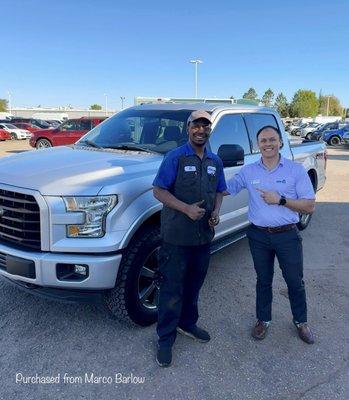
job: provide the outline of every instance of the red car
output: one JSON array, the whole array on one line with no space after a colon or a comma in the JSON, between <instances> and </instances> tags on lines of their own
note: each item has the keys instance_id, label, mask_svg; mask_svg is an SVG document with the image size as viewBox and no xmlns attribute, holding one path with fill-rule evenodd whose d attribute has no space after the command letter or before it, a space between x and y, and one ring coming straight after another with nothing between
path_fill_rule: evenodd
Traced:
<instances>
[{"instance_id":1,"label":"red car","mask_svg":"<svg viewBox=\"0 0 349 400\"><path fill-rule=\"evenodd\" d=\"M38 130L39 130L43 129L31 123L23 122L13 122L15 123L11 123L20 129L24 129L30 131L32 133Z\"/></svg>"},{"instance_id":2,"label":"red car","mask_svg":"<svg viewBox=\"0 0 349 400\"><path fill-rule=\"evenodd\" d=\"M10 140L12 139L10 135L6 130L0 129L0 141Z\"/></svg>"},{"instance_id":3,"label":"red car","mask_svg":"<svg viewBox=\"0 0 349 400\"><path fill-rule=\"evenodd\" d=\"M31 138L29 142L32 147L36 147L37 149L46 148L54 146L66 145L75 143L77 141L90 130L103 121L107 117L84 117L77 119L70 119L65 122L55 129L42 129L42 130L33 132Z\"/></svg>"}]
</instances>

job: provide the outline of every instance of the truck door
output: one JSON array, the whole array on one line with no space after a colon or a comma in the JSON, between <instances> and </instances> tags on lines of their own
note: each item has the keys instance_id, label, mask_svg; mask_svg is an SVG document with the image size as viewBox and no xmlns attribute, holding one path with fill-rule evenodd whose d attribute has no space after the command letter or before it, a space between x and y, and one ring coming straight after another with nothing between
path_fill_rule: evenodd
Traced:
<instances>
[{"instance_id":1,"label":"truck door","mask_svg":"<svg viewBox=\"0 0 349 400\"><path fill-rule=\"evenodd\" d=\"M76 132L78 128L79 130L79 120L68 120L60 126L60 127L53 131L52 136L53 143L55 146L71 144L75 142Z\"/></svg>"},{"instance_id":2,"label":"truck door","mask_svg":"<svg viewBox=\"0 0 349 400\"><path fill-rule=\"evenodd\" d=\"M214 124L213 130L210 139L210 143L212 151L217 154L219 147L223 144L238 144L244 149L245 155L245 164L248 160L251 153L251 147L246 127L243 118L241 114L221 114L217 124ZM247 215L248 209L248 194L247 190L243 190L237 196L225 196L222 204L220 216L221 222L216 228L216 238L231 231L236 231L243 228L248 225ZM227 181L235 175L241 168L241 166L236 167L229 167L224 169L225 178Z\"/></svg>"}]
</instances>

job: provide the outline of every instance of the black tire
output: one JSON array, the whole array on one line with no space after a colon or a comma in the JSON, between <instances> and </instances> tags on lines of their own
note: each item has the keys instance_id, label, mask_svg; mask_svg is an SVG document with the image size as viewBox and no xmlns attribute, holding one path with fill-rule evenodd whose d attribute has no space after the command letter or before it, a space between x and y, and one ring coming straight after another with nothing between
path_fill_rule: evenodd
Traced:
<instances>
[{"instance_id":1,"label":"black tire","mask_svg":"<svg viewBox=\"0 0 349 400\"><path fill-rule=\"evenodd\" d=\"M328 144L333 146L338 145L341 143L341 138L338 136L333 136L329 139Z\"/></svg>"},{"instance_id":2,"label":"black tire","mask_svg":"<svg viewBox=\"0 0 349 400\"><path fill-rule=\"evenodd\" d=\"M300 220L297 224L297 228L301 231L306 229L308 226L312 217L312 214L301 214L300 212L299 216ZM311 175L310 178L315 192L316 194L316 185L315 180Z\"/></svg>"},{"instance_id":3,"label":"black tire","mask_svg":"<svg viewBox=\"0 0 349 400\"><path fill-rule=\"evenodd\" d=\"M298 230L302 231L303 230L307 228L309 224L312 217L312 215L310 214L299 214L300 220L297 224Z\"/></svg>"},{"instance_id":4,"label":"black tire","mask_svg":"<svg viewBox=\"0 0 349 400\"><path fill-rule=\"evenodd\" d=\"M123 255L119 270L115 288L107 292L104 296L104 303L110 313L119 319L130 320L139 325L144 326L150 325L156 322L157 318L157 306L159 291L157 284L158 258L158 251L160 247L160 226L150 226L141 230L132 241Z\"/></svg>"},{"instance_id":5,"label":"black tire","mask_svg":"<svg viewBox=\"0 0 349 400\"><path fill-rule=\"evenodd\" d=\"M52 146L51 142L47 139L42 138L40 139L36 142L36 149L40 149L47 148L53 147Z\"/></svg>"},{"instance_id":6,"label":"black tire","mask_svg":"<svg viewBox=\"0 0 349 400\"><path fill-rule=\"evenodd\" d=\"M308 133L305 138L305 139L310 140L311 140L311 133Z\"/></svg>"},{"instance_id":7,"label":"black tire","mask_svg":"<svg viewBox=\"0 0 349 400\"><path fill-rule=\"evenodd\" d=\"M10 133L11 139L12 140L17 140L18 139L16 134L13 132Z\"/></svg>"}]
</instances>

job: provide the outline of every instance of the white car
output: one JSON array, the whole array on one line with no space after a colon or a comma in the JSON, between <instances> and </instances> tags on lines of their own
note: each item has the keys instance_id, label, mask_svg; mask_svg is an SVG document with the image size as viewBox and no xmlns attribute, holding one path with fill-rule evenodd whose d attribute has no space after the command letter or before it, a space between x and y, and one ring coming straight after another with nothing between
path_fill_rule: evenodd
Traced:
<instances>
[{"instance_id":1,"label":"white car","mask_svg":"<svg viewBox=\"0 0 349 400\"><path fill-rule=\"evenodd\" d=\"M320 127L321 124L315 122L311 122L305 127L300 130L300 135L303 139L304 138L310 139L311 133Z\"/></svg>"},{"instance_id":2,"label":"white car","mask_svg":"<svg viewBox=\"0 0 349 400\"><path fill-rule=\"evenodd\" d=\"M18 128L14 125L9 123L0 123L0 129L3 129L10 133L12 139L20 139L24 140L26 139L30 139L31 135L31 132L27 130Z\"/></svg>"}]
</instances>

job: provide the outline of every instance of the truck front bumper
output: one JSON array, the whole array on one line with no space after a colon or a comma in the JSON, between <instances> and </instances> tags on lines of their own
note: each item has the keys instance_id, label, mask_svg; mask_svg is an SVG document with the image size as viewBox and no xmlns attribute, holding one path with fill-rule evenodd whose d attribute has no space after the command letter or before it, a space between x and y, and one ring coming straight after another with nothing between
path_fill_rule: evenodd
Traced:
<instances>
[{"instance_id":1,"label":"truck front bumper","mask_svg":"<svg viewBox=\"0 0 349 400\"><path fill-rule=\"evenodd\" d=\"M103 255L70 254L66 253L34 252L23 251L4 245L0 243L0 274L10 280L30 284L26 287L30 287L30 285L51 288L73 290L102 290L114 288L122 256L120 253ZM63 275L60 269L75 265L87 267L87 274L78 280L73 276L71 280L68 274Z\"/></svg>"}]
</instances>

